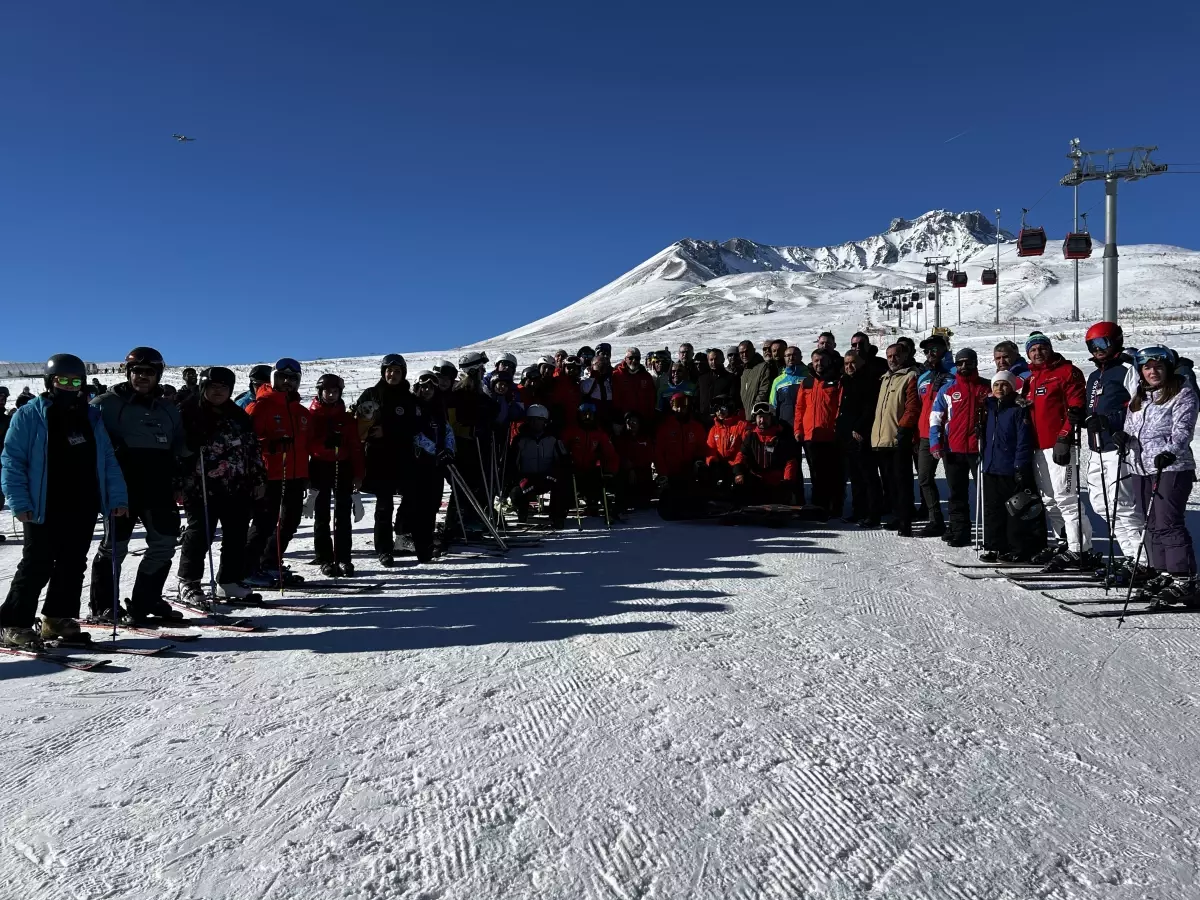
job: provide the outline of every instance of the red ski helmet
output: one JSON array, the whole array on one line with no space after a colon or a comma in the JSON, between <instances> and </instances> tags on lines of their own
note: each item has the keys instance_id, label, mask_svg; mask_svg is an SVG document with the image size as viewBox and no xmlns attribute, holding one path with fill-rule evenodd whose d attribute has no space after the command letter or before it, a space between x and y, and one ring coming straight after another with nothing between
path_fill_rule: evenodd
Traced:
<instances>
[{"instance_id":1,"label":"red ski helmet","mask_svg":"<svg viewBox=\"0 0 1200 900\"><path fill-rule=\"evenodd\" d=\"M1111 350L1120 351L1124 345L1123 331L1117 323L1109 322L1098 322L1089 328L1085 336L1085 343L1089 351L1093 353Z\"/></svg>"}]
</instances>

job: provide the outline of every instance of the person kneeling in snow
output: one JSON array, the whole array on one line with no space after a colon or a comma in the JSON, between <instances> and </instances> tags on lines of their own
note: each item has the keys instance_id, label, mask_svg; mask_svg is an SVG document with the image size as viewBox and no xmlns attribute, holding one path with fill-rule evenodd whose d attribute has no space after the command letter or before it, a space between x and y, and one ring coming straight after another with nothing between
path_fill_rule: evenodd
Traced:
<instances>
[{"instance_id":1,"label":"person kneeling in snow","mask_svg":"<svg viewBox=\"0 0 1200 900\"><path fill-rule=\"evenodd\" d=\"M760 402L752 409L753 426L748 429L742 442L740 458L734 469L734 482L749 502L795 505L798 491L803 489L800 482L797 445L790 431L779 424L769 403Z\"/></svg>"},{"instance_id":2,"label":"person kneeling in snow","mask_svg":"<svg viewBox=\"0 0 1200 900\"><path fill-rule=\"evenodd\" d=\"M701 477L707 484L727 492L734 487L734 466L740 461L743 441L748 427L746 421L735 411L735 403L728 395L715 397L712 404L714 423L708 433L707 444L706 467Z\"/></svg>"},{"instance_id":3,"label":"person kneeling in snow","mask_svg":"<svg viewBox=\"0 0 1200 900\"><path fill-rule=\"evenodd\" d=\"M538 403L530 406L509 451L510 465L515 465L518 481L509 491L508 498L516 510L518 521L523 523L528 520L530 502L547 491L550 495L550 519L552 528L561 529L565 523L569 494L567 476L569 469L569 456L564 443L548 431L549 413L547 408Z\"/></svg>"}]
</instances>

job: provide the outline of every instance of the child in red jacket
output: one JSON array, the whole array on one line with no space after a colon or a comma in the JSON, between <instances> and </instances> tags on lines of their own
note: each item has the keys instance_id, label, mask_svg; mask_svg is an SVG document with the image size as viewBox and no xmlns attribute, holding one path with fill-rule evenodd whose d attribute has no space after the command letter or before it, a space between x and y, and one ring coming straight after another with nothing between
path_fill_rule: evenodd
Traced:
<instances>
[{"instance_id":1,"label":"child in red jacket","mask_svg":"<svg viewBox=\"0 0 1200 900\"><path fill-rule=\"evenodd\" d=\"M622 431L614 441L620 464L618 478L627 508L646 509L652 505L655 487L652 469L655 453L653 437L645 429L643 418L636 411L625 412Z\"/></svg>"},{"instance_id":2,"label":"child in red jacket","mask_svg":"<svg viewBox=\"0 0 1200 900\"><path fill-rule=\"evenodd\" d=\"M344 380L335 374L323 374L317 383L317 396L310 405L312 428L310 443L311 453L309 465L310 485L305 510L305 517L314 517L314 562L327 578L354 575L352 560L352 515L354 495L361 487L365 468L365 458L354 415L348 412L342 399ZM334 534L330 535L330 500L332 494Z\"/></svg>"},{"instance_id":3,"label":"child in red jacket","mask_svg":"<svg viewBox=\"0 0 1200 900\"><path fill-rule=\"evenodd\" d=\"M577 406L576 423L563 428L561 439L570 456L575 484L581 500L586 500L588 515L597 515L604 500L603 493L606 489L604 475L614 476L619 470L619 461L616 451L608 434L597 422L597 409L594 403L586 401ZM619 501L609 512L610 518L613 511L621 508Z\"/></svg>"}]
</instances>

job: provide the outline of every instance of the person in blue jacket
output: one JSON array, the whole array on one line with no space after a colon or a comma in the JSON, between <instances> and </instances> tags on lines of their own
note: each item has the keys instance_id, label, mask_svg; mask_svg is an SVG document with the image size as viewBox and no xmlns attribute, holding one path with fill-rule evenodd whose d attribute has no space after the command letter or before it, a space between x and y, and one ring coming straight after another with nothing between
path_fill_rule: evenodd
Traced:
<instances>
[{"instance_id":1,"label":"person in blue jacket","mask_svg":"<svg viewBox=\"0 0 1200 900\"><path fill-rule=\"evenodd\" d=\"M986 416L983 421L980 445L983 461L983 545L982 562L1024 562L1032 558L1046 543L1045 515L1038 511L1038 495L1033 474L1033 457L1036 441L1028 409L1017 402L1016 377L1009 371L998 371L991 380L991 396L986 399ZM1015 494L1028 491L1032 505L1026 507L1028 517L1010 515L1006 504Z\"/></svg>"},{"instance_id":2,"label":"person in blue jacket","mask_svg":"<svg viewBox=\"0 0 1200 900\"><path fill-rule=\"evenodd\" d=\"M15 518L24 525L23 553L0 611L0 643L35 650L44 639L80 640L79 615L87 557L99 513L120 517L128 515L127 489L99 410L87 404L86 367L76 355L58 354L50 358L44 368L45 392L18 410L12 418L0 459L2 486ZM40 634L33 628L39 595L48 583Z\"/></svg>"}]
</instances>

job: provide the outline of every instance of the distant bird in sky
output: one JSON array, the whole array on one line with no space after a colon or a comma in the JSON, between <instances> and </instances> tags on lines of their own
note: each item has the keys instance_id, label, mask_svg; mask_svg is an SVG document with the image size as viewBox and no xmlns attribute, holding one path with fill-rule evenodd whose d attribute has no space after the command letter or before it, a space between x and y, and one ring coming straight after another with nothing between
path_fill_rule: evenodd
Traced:
<instances>
[{"instance_id":1,"label":"distant bird in sky","mask_svg":"<svg viewBox=\"0 0 1200 900\"><path fill-rule=\"evenodd\" d=\"M968 133L967 131L964 131L943 142L948 143Z\"/></svg>"},{"instance_id":2,"label":"distant bird in sky","mask_svg":"<svg viewBox=\"0 0 1200 900\"><path fill-rule=\"evenodd\" d=\"M179 134L173 134L173 138L179 142L192 142L196 139L185 135Z\"/></svg>"}]
</instances>

